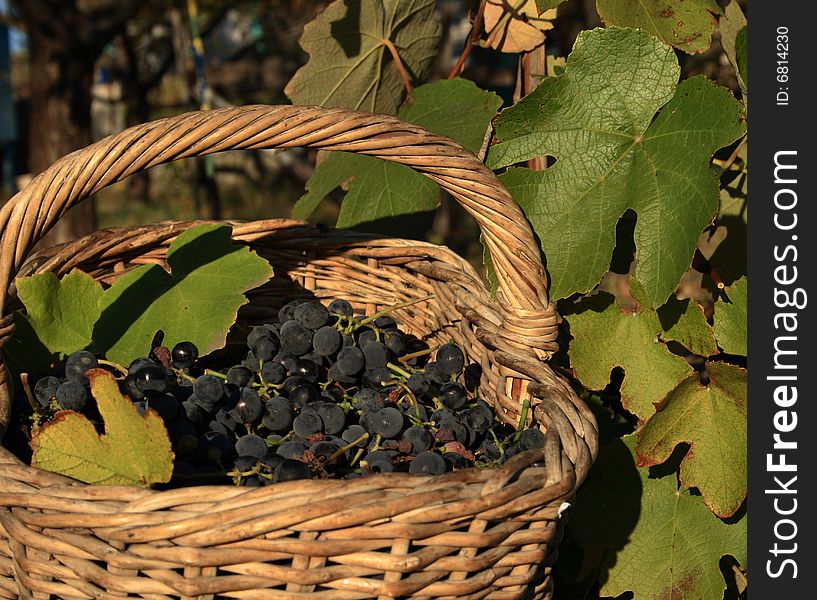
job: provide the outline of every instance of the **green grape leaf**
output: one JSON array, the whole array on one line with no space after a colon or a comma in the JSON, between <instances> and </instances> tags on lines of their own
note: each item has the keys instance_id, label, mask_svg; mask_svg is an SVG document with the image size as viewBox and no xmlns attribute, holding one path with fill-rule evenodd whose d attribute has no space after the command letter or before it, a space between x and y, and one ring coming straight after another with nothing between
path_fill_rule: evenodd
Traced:
<instances>
[{"instance_id":1,"label":"green grape leaf","mask_svg":"<svg viewBox=\"0 0 817 600\"><path fill-rule=\"evenodd\" d=\"M652 466L666 461L679 443L689 443L690 448L680 465L680 481L685 485L697 487L703 495L706 505L720 517L731 517L740 507L746 496L746 444L747 390L745 370L725 363L707 363L710 383L705 386L701 384L697 375L692 375L684 380L666 396L656 414L644 426L638 434L637 454L639 466Z\"/></svg>"},{"instance_id":2,"label":"green grape leaf","mask_svg":"<svg viewBox=\"0 0 817 600\"><path fill-rule=\"evenodd\" d=\"M678 342L691 352L703 356L713 355L718 352L714 334L706 319L702 307L692 300L678 300L672 296L669 301L656 311L665 334L661 337Z\"/></svg>"},{"instance_id":3,"label":"green grape leaf","mask_svg":"<svg viewBox=\"0 0 817 600\"><path fill-rule=\"evenodd\" d=\"M59 411L53 420L34 431L31 443L33 452L32 466L71 477L89 484L146 486L169 481L173 470L173 454L167 431L160 416L149 408L142 417L132 401L122 395L114 376L102 369L93 369L87 372L92 392L104 423L105 434L99 435L94 426L86 417L73 411Z\"/></svg>"},{"instance_id":4,"label":"green grape leaf","mask_svg":"<svg viewBox=\"0 0 817 600\"><path fill-rule=\"evenodd\" d=\"M229 328L235 321L238 309L248 301L244 293L267 282L273 274L268 262L246 247L231 244L231 227L215 224L203 224L188 229L175 239L168 250L167 261L171 269L170 275L160 265L143 265L122 276L104 293L100 305L102 313L94 329L94 341L97 349L110 360L125 364L149 352L151 343L157 330L164 331L164 345L170 347L181 341L192 341L203 355L224 346Z\"/></svg>"},{"instance_id":5,"label":"green grape leaf","mask_svg":"<svg viewBox=\"0 0 817 600\"><path fill-rule=\"evenodd\" d=\"M555 8L567 0L535 0L538 9L540 14L550 9Z\"/></svg>"},{"instance_id":6,"label":"green grape leaf","mask_svg":"<svg viewBox=\"0 0 817 600\"><path fill-rule=\"evenodd\" d=\"M669 44L689 54L699 53L709 49L715 25L714 15L721 15L721 10L716 0L597 0L597 7L599 14L606 25L641 29Z\"/></svg>"},{"instance_id":7,"label":"green grape leaf","mask_svg":"<svg viewBox=\"0 0 817 600\"><path fill-rule=\"evenodd\" d=\"M357 0L336 0L305 27L299 44L311 56L306 64L298 70L285 88L285 93L294 104L358 109L376 113L395 114L403 94L404 86L398 66L393 59L387 43L393 44L412 84L425 80L430 73L440 36L440 28L434 17L435 0L384 0L380 2Z\"/></svg>"},{"instance_id":8,"label":"green grape leaf","mask_svg":"<svg viewBox=\"0 0 817 600\"><path fill-rule=\"evenodd\" d=\"M406 166L363 155L333 152L318 164L306 187L307 191L297 202L292 213L294 218L307 218L330 191L352 178L338 218L337 226L404 236L415 230L422 237L431 222L431 212L436 208L439 198L438 187L430 180ZM401 120L418 124L434 132L454 139L473 152L479 152L486 131L501 102L496 94L482 90L470 81L457 78L452 80L444 80L418 87L414 92L412 100L407 100L400 109L398 116Z\"/></svg>"},{"instance_id":9,"label":"green grape leaf","mask_svg":"<svg viewBox=\"0 0 817 600\"><path fill-rule=\"evenodd\" d=\"M496 121L497 144L490 149L488 164L495 169L543 155L555 156L556 163L542 172L513 167L499 177L525 212L541 242L552 281L551 296L558 299L593 288L608 268L615 243L616 222L628 208L638 214L634 235L636 247L634 278L642 284L646 293L640 299L654 308L664 303L690 265L699 234L711 222L717 207L718 179L709 166L709 158L719 148L739 138L745 130L742 107L728 91L698 76L675 86L680 71L672 49L642 31L611 28L580 33L562 76L545 79L532 93L501 113Z\"/></svg>"},{"instance_id":10,"label":"green grape leaf","mask_svg":"<svg viewBox=\"0 0 817 600\"><path fill-rule=\"evenodd\" d=\"M690 598L712 599L722 598L726 586L718 564L722 556L730 555L745 566L747 558L747 520L745 516L733 523L725 523L709 511L700 496L694 495L686 488L677 486L675 472L659 477L648 469L642 468L633 473L632 449L635 443L635 434L601 448L598 461L604 460L605 470L592 488L590 478L578 495L576 503L583 517L583 528L589 534L587 546L605 545L608 549L600 581L600 594L606 597L631 592L637 600L660 600ZM569 528L579 521L578 517L570 521ZM595 542L595 537L601 535L601 542ZM613 527L609 531L605 528L608 523Z\"/></svg>"},{"instance_id":11,"label":"green grape leaf","mask_svg":"<svg viewBox=\"0 0 817 600\"><path fill-rule=\"evenodd\" d=\"M27 319L40 342L53 354L70 354L75 351L84 349L91 344L94 325L100 316L99 301L103 294L102 286L89 275L75 269L60 279L52 272L37 274L22 278L16 281L19 297L26 309Z\"/></svg>"},{"instance_id":12,"label":"green grape leaf","mask_svg":"<svg viewBox=\"0 0 817 600\"><path fill-rule=\"evenodd\" d=\"M745 40L747 20L737 1L733 0L724 8L724 13L719 20L719 26L721 37L721 43L728 60L735 70L741 90L746 94L745 65L746 53ZM738 41L740 37L744 39L740 42Z\"/></svg>"},{"instance_id":13,"label":"green grape leaf","mask_svg":"<svg viewBox=\"0 0 817 600\"><path fill-rule=\"evenodd\" d=\"M601 291L595 296L582 302L578 308L582 311L570 315L567 310L562 313L570 324L570 332L573 337L570 348L571 363L580 381L589 389L601 390L609 383L611 370L617 366L622 368L625 374L621 389L621 399L624 407L642 419L648 419L655 411L654 405L658 403L683 379L692 372L684 359L671 353L661 339L664 330L657 313L649 309L640 310L632 314L622 314L611 295Z\"/></svg>"},{"instance_id":14,"label":"green grape leaf","mask_svg":"<svg viewBox=\"0 0 817 600\"><path fill-rule=\"evenodd\" d=\"M747 312L747 277L742 277L724 290L725 298L721 298L715 305L714 324L714 332L720 346L726 353L745 356L747 352L747 325L748 321Z\"/></svg>"}]
</instances>

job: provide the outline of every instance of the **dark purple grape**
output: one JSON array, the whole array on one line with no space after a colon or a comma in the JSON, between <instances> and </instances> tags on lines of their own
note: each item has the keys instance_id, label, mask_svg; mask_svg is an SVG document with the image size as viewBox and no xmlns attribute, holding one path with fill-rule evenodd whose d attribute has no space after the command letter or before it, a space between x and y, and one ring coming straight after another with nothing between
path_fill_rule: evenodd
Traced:
<instances>
[{"instance_id":1,"label":"dark purple grape","mask_svg":"<svg viewBox=\"0 0 817 600\"><path fill-rule=\"evenodd\" d=\"M60 381L57 377L51 376L46 376L37 381L34 387L34 395L38 403L43 407L48 407L50 403L51 399L55 397L57 389L60 385Z\"/></svg>"},{"instance_id":2,"label":"dark purple grape","mask_svg":"<svg viewBox=\"0 0 817 600\"><path fill-rule=\"evenodd\" d=\"M417 454L430 450L432 448L434 441L433 435L425 427L417 426L412 426L403 432L402 438L412 443L412 453Z\"/></svg>"},{"instance_id":3,"label":"dark purple grape","mask_svg":"<svg viewBox=\"0 0 817 600\"><path fill-rule=\"evenodd\" d=\"M192 423L198 424L204 421L208 411L207 411L194 400L189 400L182 403L182 409L188 421Z\"/></svg>"},{"instance_id":4,"label":"dark purple grape","mask_svg":"<svg viewBox=\"0 0 817 600\"><path fill-rule=\"evenodd\" d=\"M198 349L192 342L187 341L183 341L176 344L171 351L171 362L174 367L180 369L186 369L192 367L199 356Z\"/></svg>"},{"instance_id":5,"label":"dark purple grape","mask_svg":"<svg viewBox=\"0 0 817 600\"><path fill-rule=\"evenodd\" d=\"M259 337L251 348L252 353L261 361L264 362L271 360L276 355L279 350L278 346L274 340L270 337Z\"/></svg>"},{"instance_id":6,"label":"dark purple grape","mask_svg":"<svg viewBox=\"0 0 817 600\"><path fill-rule=\"evenodd\" d=\"M306 302L299 305L294 312L294 320L310 330L316 330L326 324L329 317L329 313L325 307L318 302Z\"/></svg>"},{"instance_id":7,"label":"dark purple grape","mask_svg":"<svg viewBox=\"0 0 817 600\"><path fill-rule=\"evenodd\" d=\"M69 410L80 411L86 405L88 398L88 394L84 385L75 380L69 379L59 385L55 393L57 402L62 409Z\"/></svg>"},{"instance_id":8,"label":"dark purple grape","mask_svg":"<svg viewBox=\"0 0 817 600\"><path fill-rule=\"evenodd\" d=\"M224 385L222 380L212 375L200 375L193 384L193 391L200 400L205 403L217 403L224 395Z\"/></svg>"},{"instance_id":9,"label":"dark purple grape","mask_svg":"<svg viewBox=\"0 0 817 600\"><path fill-rule=\"evenodd\" d=\"M315 351L322 356L329 356L335 353L341 347L341 334L331 326L326 325L317 329L312 340L312 345Z\"/></svg>"},{"instance_id":10,"label":"dark purple grape","mask_svg":"<svg viewBox=\"0 0 817 600\"><path fill-rule=\"evenodd\" d=\"M487 432L493 421L492 415L486 415L485 412L476 408L471 408L462 412L462 418L465 425L477 433L482 434Z\"/></svg>"},{"instance_id":11,"label":"dark purple grape","mask_svg":"<svg viewBox=\"0 0 817 600\"><path fill-rule=\"evenodd\" d=\"M305 383L293 389L288 395L288 397L296 408L301 408L319 399L320 393L314 385L307 383Z\"/></svg>"},{"instance_id":12,"label":"dark purple grape","mask_svg":"<svg viewBox=\"0 0 817 600\"><path fill-rule=\"evenodd\" d=\"M420 372L416 372L411 374L406 383L407 387L417 396L424 396L430 389L430 380L426 374Z\"/></svg>"},{"instance_id":13,"label":"dark purple grape","mask_svg":"<svg viewBox=\"0 0 817 600\"><path fill-rule=\"evenodd\" d=\"M365 359L365 368L368 370L377 369L385 367L389 360L388 349L384 343L374 341L368 344L362 349Z\"/></svg>"},{"instance_id":14,"label":"dark purple grape","mask_svg":"<svg viewBox=\"0 0 817 600\"><path fill-rule=\"evenodd\" d=\"M463 378L465 387L469 392L474 393L480 384L482 375L482 367L477 363L471 363L464 368Z\"/></svg>"},{"instance_id":15,"label":"dark purple grape","mask_svg":"<svg viewBox=\"0 0 817 600\"><path fill-rule=\"evenodd\" d=\"M544 447L545 443L545 435L539 428L527 428L521 432L519 439L519 446L524 450L530 450Z\"/></svg>"},{"instance_id":16,"label":"dark purple grape","mask_svg":"<svg viewBox=\"0 0 817 600\"><path fill-rule=\"evenodd\" d=\"M343 374L349 376L355 376L363 369L365 362L365 357L363 352L358 347L350 346L341 349L338 353L336 363L338 370Z\"/></svg>"},{"instance_id":17,"label":"dark purple grape","mask_svg":"<svg viewBox=\"0 0 817 600\"><path fill-rule=\"evenodd\" d=\"M359 332L357 338L357 342L358 346L362 349L369 344L373 342L377 341L377 335L375 331L370 329L364 329Z\"/></svg>"},{"instance_id":18,"label":"dark purple grape","mask_svg":"<svg viewBox=\"0 0 817 600\"><path fill-rule=\"evenodd\" d=\"M264 406L257 392L250 387L241 388L240 399L235 408L233 409L238 420L245 424L252 423L256 423L261 417L264 411Z\"/></svg>"},{"instance_id":19,"label":"dark purple grape","mask_svg":"<svg viewBox=\"0 0 817 600\"><path fill-rule=\"evenodd\" d=\"M318 458L322 458L324 461L328 459L338 451L340 447L335 443L324 440L315 443L310 447L310 451Z\"/></svg>"},{"instance_id":20,"label":"dark purple grape","mask_svg":"<svg viewBox=\"0 0 817 600\"><path fill-rule=\"evenodd\" d=\"M296 356L304 355L312 349L312 332L308 329L296 321L292 320L283 324L281 328L280 339L281 349Z\"/></svg>"},{"instance_id":21,"label":"dark purple grape","mask_svg":"<svg viewBox=\"0 0 817 600\"><path fill-rule=\"evenodd\" d=\"M280 444L277 449L277 454L287 459L302 459L307 448L301 441L293 440Z\"/></svg>"},{"instance_id":22,"label":"dark purple grape","mask_svg":"<svg viewBox=\"0 0 817 600\"><path fill-rule=\"evenodd\" d=\"M317 411L323 423L323 433L334 435L341 432L345 426L346 416L342 408L335 404L326 403L318 407Z\"/></svg>"},{"instance_id":23,"label":"dark purple grape","mask_svg":"<svg viewBox=\"0 0 817 600\"><path fill-rule=\"evenodd\" d=\"M255 456L246 455L242 455L235 458L233 462L233 470L239 472L245 473L250 471L254 469L257 464L259 459Z\"/></svg>"},{"instance_id":24,"label":"dark purple grape","mask_svg":"<svg viewBox=\"0 0 817 600\"><path fill-rule=\"evenodd\" d=\"M440 455L434 452L428 451L424 451L417 454L411 462L409 466L409 473L416 474L439 475L447 471L447 461Z\"/></svg>"},{"instance_id":25,"label":"dark purple grape","mask_svg":"<svg viewBox=\"0 0 817 600\"><path fill-rule=\"evenodd\" d=\"M437 437L444 441L447 437L445 432L449 432L453 439L464 444L468 443L468 436L466 428L457 420L452 418L446 418L441 421L439 425L439 431Z\"/></svg>"},{"instance_id":26,"label":"dark purple grape","mask_svg":"<svg viewBox=\"0 0 817 600\"><path fill-rule=\"evenodd\" d=\"M296 435L302 438L306 438L314 434L322 431L323 423L320 416L317 411L305 407L294 419L292 427Z\"/></svg>"},{"instance_id":27,"label":"dark purple grape","mask_svg":"<svg viewBox=\"0 0 817 600\"><path fill-rule=\"evenodd\" d=\"M262 419L262 424L272 431L282 431L291 427L294 417L294 413L291 401L286 398L280 397L272 397L265 404L265 413Z\"/></svg>"},{"instance_id":28,"label":"dark purple grape","mask_svg":"<svg viewBox=\"0 0 817 600\"><path fill-rule=\"evenodd\" d=\"M248 368L242 365L231 366L227 373L227 382L235 385L240 388L248 385L253 380L253 372Z\"/></svg>"},{"instance_id":29,"label":"dark purple grape","mask_svg":"<svg viewBox=\"0 0 817 600\"><path fill-rule=\"evenodd\" d=\"M312 476L311 472L306 464L297 460L285 459L274 469L273 482L280 482L297 480L310 479Z\"/></svg>"},{"instance_id":30,"label":"dark purple grape","mask_svg":"<svg viewBox=\"0 0 817 600\"><path fill-rule=\"evenodd\" d=\"M249 369L254 372L258 371L261 365L260 359L250 349L247 353L241 364L245 367Z\"/></svg>"},{"instance_id":31,"label":"dark purple grape","mask_svg":"<svg viewBox=\"0 0 817 600\"><path fill-rule=\"evenodd\" d=\"M296 300L292 300L285 304L279 311L277 315L279 322L283 324L293 319L295 310L300 303L300 302Z\"/></svg>"},{"instance_id":32,"label":"dark purple grape","mask_svg":"<svg viewBox=\"0 0 817 600\"><path fill-rule=\"evenodd\" d=\"M490 461L494 461L500 458L502 454L501 450L494 440L490 438L486 438L482 443L478 451L483 454Z\"/></svg>"},{"instance_id":33,"label":"dark purple grape","mask_svg":"<svg viewBox=\"0 0 817 600\"><path fill-rule=\"evenodd\" d=\"M156 363L152 363L144 366L135 371L131 376L136 386L142 393L152 392L163 393L167 387L169 378L167 372L164 367Z\"/></svg>"},{"instance_id":34,"label":"dark purple grape","mask_svg":"<svg viewBox=\"0 0 817 600\"><path fill-rule=\"evenodd\" d=\"M332 314L338 315L344 317L351 317L353 314L353 307L348 301L340 299L336 299L331 302L328 306L328 312Z\"/></svg>"},{"instance_id":35,"label":"dark purple grape","mask_svg":"<svg viewBox=\"0 0 817 600\"><path fill-rule=\"evenodd\" d=\"M260 460L260 461L264 467L263 471L270 473L274 472L275 468L285 460L281 456L273 452L268 451Z\"/></svg>"},{"instance_id":36,"label":"dark purple grape","mask_svg":"<svg viewBox=\"0 0 817 600\"><path fill-rule=\"evenodd\" d=\"M327 380L347 384L355 384L357 381L354 376L347 375L340 371L338 367L337 363L330 366L327 372Z\"/></svg>"},{"instance_id":37,"label":"dark purple grape","mask_svg":"<svg viewBox=\"0 0 817 600\"><path fill-rule=\"evenodd\" d=\"M209 431L221 434L225 436L229 436L232 432L224 425L216 420L211 420L208 426Z\"/></svg>"},{"instance_id":38,"label":"dark purple grape","mask_svg":"<svg viewBox=\"0 0 817 600\"><path fill-rule=\"evenodd\" d=\"M363 383L366 387L374 389L382 389L387 381L394 379L394 376L387 368L383 367L384 368L368 369L364 372L363 379Z\"/></svg>"},{"instance_id":39,"label":"dark purple grape","mask_svg":"<svg viewBox=\"0 0 817 600\"><path fill-rule=\"evenodd\" d=\"M169 436L173 444L173 450L176 456L188 456L192 454L196 451L198 444L198 434L194 425L190 422L186 420L179 420L169 425L168 430Z\"/></svg>"},{"instance_id":40,"label":"dark purple grape","mask_svg":"<svg viewBox=\"0 0 817 600\"><path fill-rule=\"evenodd\" d=\"M84 350L80 350L73 353L67 358L65 368L65 375L69 380L74 381L82 385L88 384L88 380L86 376L87 371L98 366L98 360L92 353Z\"/></svg>"},{"instance_id":41,"label":"dark purple grape","mask_svg":"<svg viewBox=\"0 0 817 600\"><path fill-rule=\"evenodd\" d=\"M302 377L313 384L318 380L320 373L320 366L311 361L302 358L297 360L296 367L292 372L292 374Z\"/></svg>"},{"instance_id":42,"label":"dark purple grape","mask_svg":"<svg viewBox=\"0 0 817 600\"><path fill-rule=\"evenodd\" d=\"M406 345L404 336L400 331L386 331L383 337L386 347L396 356L402 356L405 352Z\"/></svg>"},{"instance_id":43,"label":"dark purple grape","mask_svg":"<svg viewBox=\"0 0 817 600\"><path fill-rule=\"evenodd\" d=\"M369 411L377 411L385 407L385 403L381 393L375 390L365 388L360 390L353 396L352 401L356 408Z\"/></svg>"},{"instance_id":44,"label":"dark purple grape","mask_svg":"<svg viewBox=\"0 0 817 600\"><path fill-rule=\"evenodd\" d=\"M464 368L465 358L461 349L455 343L448 343L443 345L437 350L436 361L443 372L447 375L454 375L459 373Z\"/></svg>"},{"instance_id":45,"label":"dark purple grape","mask_svg":"<svg viewBox=\"0 0 817 600\"><path fill-rule=\"evenodd\" d=\"M248 434L239 438L235 443L235 447L236 453L240 456L253 456L257 458L263 457L266 454L268 447L265 441L262 437L254 434Z\"/></svg>"},{"instance_id":46,"label":"dark purple grape","mask_svg":"<svg viewBox=\"0 0 817 600\"><path fill-rule=\"evenodd\" d=\"M260 374L262 381L267 384L274 384L276 385L282 383L286 377L287 372L283 364L274 361L265 363L262 368Z\"/></svg>"},{"instance_id":47,"label":"dark purple grape","mask_svg":"<svg viewBox=\"0 0 817 600\"><path fill-rule=\"evenodd\" d=\"M373 425L375 432L385 438L394 438L402 431L404 423L403 413L395 407L387 406L376 413L373 419Z\"/></svg>"},{"instance_id":48,"label":"dark purple grape","mask_svg":"<svg viewBox=\"0 0 817 600\"><path fill-rule=\"evenodd\" d=\"M238 426L238 422L229 411L223 408L221 408L216 412L215 417L216 421L222 424L231 431L235 431Z\"/></svg>"},{"instance_id":49,"label":"dark purple grape","mask_svg":"<svg viewBox=\"0 0 817 600\"><path fill-rule=\"evenodd\" d=\"M467 402L467 394L463 385L457 382L447 382L441 386L439 393L439 398L443 405L455 411L460 410Z\"/></svg>"},{"instance_id":50,"label":"dark purple grape","mask_svg":"<svg viewBox=\"0 0 817 600\"><path fill-rule=\"evenodd\" d=\"M344 430L341 437L347 444L351 444L357 442L356 447L365 447L368 438L360 441L357 441L367 433L363 426L354 423Z\"/></svg>"},{"instance_id":51,"label":"dark purple grape","mask_svg":"<svg viewBox=\"0 0 817 600\"><path fill-rule=\"evenodd\" d=\"M365 461L368 466L369 471L373 473L387 473L392 472L396 469L392 460L393 451L383 451L379 450L368 454L361 460Z\"/></svg>"}]
</instances>

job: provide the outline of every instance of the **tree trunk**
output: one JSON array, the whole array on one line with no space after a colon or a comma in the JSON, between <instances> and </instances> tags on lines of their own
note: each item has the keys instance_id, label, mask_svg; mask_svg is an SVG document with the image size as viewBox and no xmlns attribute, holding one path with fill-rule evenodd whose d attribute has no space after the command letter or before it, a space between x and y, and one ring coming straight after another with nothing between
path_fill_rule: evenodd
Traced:
<instances>
[{"instance_id":1,"label":"tree trunk","mask_svg":"<svg viewBox=\"0 0 817 600\"><path fill-rule=\"evenodd\" d=\"M32 174L38 174L62 156L91 143L91 90L93 71L96 56L83 55L83 48L69 42L63 38L47 36L46 32L31 31L29 35L31 107L29 138L29 161ZM70 211L57 224L44 239L43 244L47 246L71 240L93 232L96 226L93 202L90 198Z\"/></svg>"}]
</instances>

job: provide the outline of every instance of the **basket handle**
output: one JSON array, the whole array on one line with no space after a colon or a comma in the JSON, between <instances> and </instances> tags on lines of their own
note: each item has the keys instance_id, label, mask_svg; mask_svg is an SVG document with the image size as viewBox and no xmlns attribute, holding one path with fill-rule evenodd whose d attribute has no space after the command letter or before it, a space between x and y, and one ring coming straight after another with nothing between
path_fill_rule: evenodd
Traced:
<instances>
[{"instance_id":1,"label":"basket handle","mask_svg":"<svg viewBox=\"0 0 817 600\"><path fill-rule=\"evenodd\" d=\"M362 153L410 166L449 191L478 222L499 282L497 300L507 327L501 328L515 346L522 343L544 359L555 350L557 315L547 295L547 279L531 229L520 208L497 178L479 159L452 140L389 116L320 107L254 105L188 113L138 125L67 155L50 166L0 209L0 317L4 316L6 296L11 283L34 246L69 209L96 192L139 171L180 158L200 156L232 149L267 149L299 146Z\"/></svg>"}]
</instances>

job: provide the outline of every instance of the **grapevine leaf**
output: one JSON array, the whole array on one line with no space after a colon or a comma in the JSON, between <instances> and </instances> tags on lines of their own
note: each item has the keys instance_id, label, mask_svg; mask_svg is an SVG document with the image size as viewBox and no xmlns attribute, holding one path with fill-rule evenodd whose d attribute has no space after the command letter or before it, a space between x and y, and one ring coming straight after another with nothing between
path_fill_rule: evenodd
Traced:
<instances>
[{"instance_id":1,"label":"grapevine leaf","mask_svg":"<svg viewBox=\"0 0 817 600\"><path fill-rule=\"evenodd\" d=\"M724 8L724 13L719 20L719 25L722 47L730 63L734 68L742 91L746 94L745 68L745 32L747 24L746 18L737 1L733 0ZM738 39L741 34L743 30L744 42L741 43L743 47L739 49Z\"/></svg>"},{"instance_id":2,"label":"grapevine leaf","mask_svg":"<svg viewBox=\"0 0 817 600\"><path fill-rule=\"evenodd\" d=\"M203 355L224 346L228 330L235 320L239 307L247 303L244 293L265 283L272 275L272 269L268 262L247 248L231 244L231 228L222 225L204 224L189 229L178 236L169 247L167 261L171 269L170 275L160 265L143 265L119 278L103 295L101 303L102 314L94 330L94 340L98 350L110 360L126 364L138 357L146 355L157 330L165 331L164 344L170 347L181 341L192 341Z\"/></svg>"},{"instance_id":3,"label":"grapevine leaf","mask_svg":"<svg viewBox=\"0 0 817 600\"><path fill-rule=\"evenodd\" d=\"M690 264L699 233L711 222L717 207L717 178L707 164L714 151L740 137L744 130L742 107L727 90L698 77L688 79L675 88L680 69L672 50L644 32L612 28L581 33L562 76L546 79L530 94L500 114L495 127L499 143L491 148L488 164L495 169L542 155L556 156L556 163L542 172L513 167L500 177L523 209L539 237L552 279L552 297L561 298L591 289L608 268L615 243L616 222L629 207L639 215L634 234L636 248L634 277L646 288L643 300L655 308L667 299Z\"/></svg>"},{"instance_id":4,"label":"grapevine leaf","mask_svg":"<svg viewBox=\"0 0 817 600\"><path fill-rule=\"evenodd\" d=\"M555 8L567 0L535 0L537 6L540 14L550 9Z\"/></svg>"},{"instance_id":5,"label":"grapevine leaf","mask_svg":"<svg viewBox=\"0 0 817 600\"><path fill-rule=\"evenodd\" d=\"M659 38L664 42L691 54L703 52L710 47L715 24L714 16L722 13L716 0L597 0L597 7L599 14L606 25L641 29Z\"/></svg>"},{"instance_id":6,"label":"grapevine leaf","mask_svg":"<svg viewBox=\"0 0 817 600\"><path fill-rule=\"evenodd\" d=\"M336 0L305 27L300 40L301 47L310 55L308 62L298 71L286 86L285 93L294 104L349 108L378 113L394 114L400 102L404 87L398 66L393 59L388 44L393 44L412 84L423 81L430 72L440 36L440 28L434 17L435 2L431 0L385 0L378 2L359 0Z\"/></svg>"},{"instance_id":7,"label":"grapevine leaf","mask_svg":"<svg viewBox=\"0 0 817 600\"><path fill-rule=\"evenodd\" d=\"M721 299L715 304L714 327L715 335L721 348L727 353L746 356L747 352L747 277L742 277L732 285L725 289L725 299Z\"/></svg>"},{"instance_id":8,"label":"grapevine leaf","mask_svg":"<svg viewBox=\"0 0 817 600\"><path fill-rule=\"evenodd\" d=\"M20 299L26 308L27 318L37 337L50 352L58 354L68 354L87 347L91 344L94 325L100 314L99 301L103 293L102 286L86 273L75 269L61 279L51 272L33 275L19 279L16 283Z\"/></svg>"},{"instance_id":9,"label":"grapevine leaf","mask_svg":"<svg viewBox=\"0 0 817 600\"><path fill-rule=\"evenodd\" d=\"M169 438L161 418L152 410L148 409L144 416L140 415L135 405L120 393L117 382L109 372L101 369L93 369L88 372L91 389L104 423L105 433L99 436L94 426L86 417L73 411L59 411L53 420L36 430L31 441L33 451L32 466L65 475L86 483L105 485L124 485L145 486L170 481L174 461Z\"/></svg>"},{"instance_id":10,"label":"grapevine leaf","mask_svg":"<svg viewBox=\"0 0 817 600\"><path fill-rule=\"evenodd\" d=\"M606 460L600 480L591 488L591 478L579 493L576 509L581 510L589 546L606 545L609 549L601 582L600 594L606 597L631 592L637 600L660 600L680 598L721 598L726 586L718 564L723 555L732 555L739 563L746 564L747 519L743 517L731 524L724 523L707 509L701 497L693 494L686 488L678 488L674 472L658 478L648 469L637 469L638 481L634 481L632 449L635 443L635 434L602 448L598 460ZM572 518L569 527L581 520ZM598 510L603 501L605 510ZM602 542L594 541L600 534ZM604 529L608 523L613 529Z\"/></svg>"},{"instance_id":11,"label":"grapevine leaf","mask_svg":"<svg viewBox=\"0 0 817 600\"><path fill-rule=\"evenodd\" d=\"M293 210L293 217L306 219L331 190L352 178L338 218L337 227L355 228L405 236L407 231L425 232L430 222L430 213L436 208L438 201L438 188L434 183L409 167L363 155L334 152L320 162L307 183L307 193L299 199ZM398 115L401 120L421 125L436 133L451 137L473 152L478 152L491 119L501 103L501 99L492 92L483 91L470 81L457 78L432 83L416 88L412 100L404 102ZM417 221L413 228L407 218Z\"/></svg>"},{"instance_id":12,"label":"grapevine leaf","mask_svg":"<svg viewBox=\"0 0 817 600\"><path fill-rule=\"evenodd\" d=\"M530 51L544 43L545 39L544 32L553 28L553 20L556 16L556 9L543 10L541 16L536 0L525 0L518 8L514 9L517 3L512 0L488 0L484 10L484 25L489 34L485 41L486 45L507 53L516 53Z\"/></svg>"},{"instance_id":13,"label":"grapevine leaf","mask_svg":"<svg viewBox=\"0 0 817 600\"><path fill-rule=\"evenodd\" d=\"M737 68L740 78L743 82L743 87L745 91L748 87L748 27L744 26L738 33L735 41L736 57L738 67Z\"/></svg>"},{"instance_id":14,"label":"grapevine leaf","mask_svg":"<svg viewBox=\"0 0 817 600\"><path fill-rule=\"evenodd\" d=\"M678 342L691 352L703 356L709 356L717 353L717 347L713 331L707 322L702 307L692 300L678 300L672 296L669 301L656 311L661 322L662 327L665 332L662 337Z\"/></svg>"},{"instance_id":15,"label":"grapevine leaf","mask_svg":"<svg viewBox=\"0 0 817 600\"><path fill-rule=\"evenodd\" d=\"M697 375L690 375L666 396L657 413L648 421L639 434L639 440L636 448L639 466L649 466L661 463L668 459L678 444L687 442L691 447L680 464L680 481L685 485L697 487L701 492L708 507L716 514L722 517L732 516L739 508L746 496L746 416L746 370L723 363L707 363L711 383L706 386L701 384Z\"/></svg>"},{"instance_id":16,"label":"grapevine leaf","mask_svg":"<svg viewBox=\"0 0 817 600\"><path fill-rule=\"evenodd\" d=\"M612 295L602 292L581 304L582 312L571 314L564 313L570 324L570 332L573 337L570 351L571 363L580 381L589 389L602 389L609 383L611 370L617 366L623 368L625 374L621 389L622 406L642 419L648 419L654 412L654 405L658 403L683 379L691 373L690 368L684 359L671 353L660 339L663 333L662 323L654 310L644 309L629 315L622 314L614 302Z\"/></svg>"}]
</instances>

